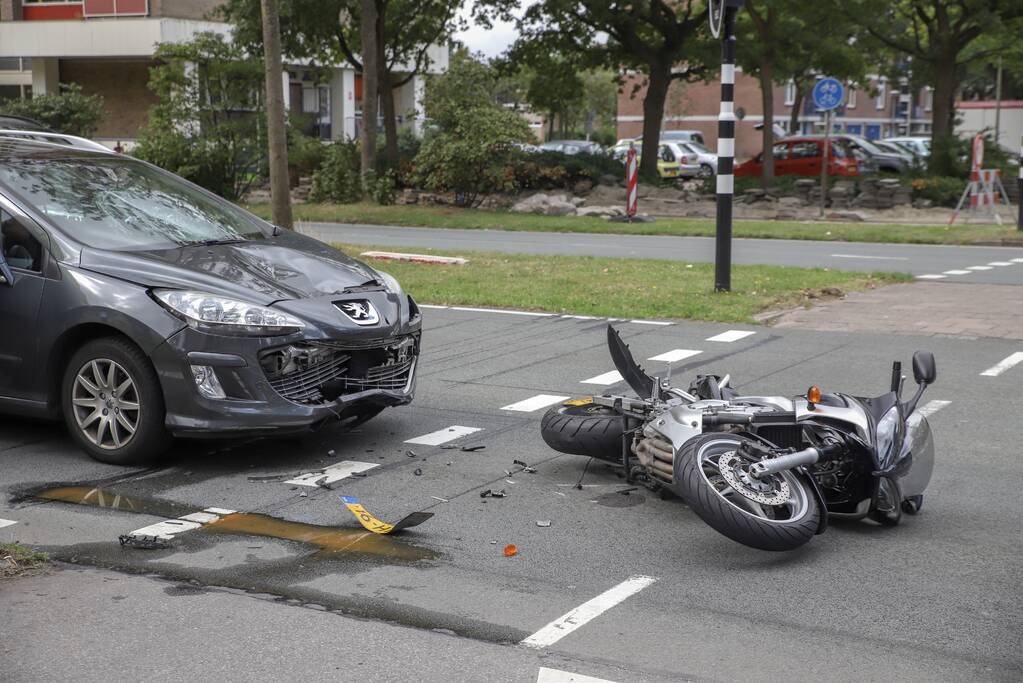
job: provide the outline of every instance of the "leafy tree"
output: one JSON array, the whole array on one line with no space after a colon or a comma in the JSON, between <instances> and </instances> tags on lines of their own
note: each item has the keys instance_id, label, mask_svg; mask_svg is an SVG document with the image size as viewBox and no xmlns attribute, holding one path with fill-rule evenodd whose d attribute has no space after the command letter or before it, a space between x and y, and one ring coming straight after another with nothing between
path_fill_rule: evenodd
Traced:
<instances>
[{"instance_id":1,"label":"leafy tree","mask_svg":"<svg viewBox=\"0 0 1023 683\"><path fill-rule=\"evenodd\" d=\"M456 15L462 0L373 0L377 13L377 75L386 135L386 156L393 164L398 158L396 107L393 91L411 81L415 75L425 73L430 63L429 46L442 44L464 24ZM281 6L282 41L285 53L292 59L313 61L322 64L348 63L359 71L363 70L360 30L362 0L291 0ZM256 53L262 52L262 40L258 25L258 0L228 0L219 12L234 25L237 40ZM485 24L487 15L481 13L475 18Z\"/></svg>"},{"instance_id":2,"label":"leafy tree","mask_svg":"<svg viewBox=\"0 0 1023 683\"><path fill-rule=\"evenodd\" d=\"M584 83L571 62L547 54L543 61L533 62L526 97L534 112L541 112L546 115L548 126L547 139L553 139L555 122L559 122L562 138L566 135L572 126L572 114L582 106L584 95Z\"/></svg>"},{"instance_id":3,"label":"leafy tree","mask_svg":"<svg viewBox=\"0 0 1023 683\"><path fill-rule=\"evenodd\" d=\"M990 59L1016 43L1023 26L1023 3L1018 0L851 0L837 6L861 25L866 48L887 49L911 58L913 71L934 85L931 171L940 175L949 175L955 164L954 138L955 100L967 69L971 64Z\"/></svg>"},{"instance_id":4,"label":"leafy tree","mask_svg":"<svg viewBox=\"0 0 1023 683\"><path fill-rule=\"evenodd\" d=\"M245 193L264 171L267 146L263 122L263 65L261 60L245 55L237 44L230 43L217 33L198 33L191 42L160 44L154 54L157 65L150 70L150 87L158 97L158 103L151 109L149 122L142 132L133 154L161 166L229 199L236 199Z\"/></svg>"},{"instance_id":5,"label":"leafy tree","mask_svg":"<svg viewBox=\"0 0 1023 683\"><path fill-rule=\"evenodd\" d=\"M99 123L105 114L104 110L103 99L100 95L86 95L78 84L61 85L61 91L56 94L38 95L30 99L0 101L0 114L18 116L30 118L58 132L85 137L90 137L95 133Z\"/></svg>"},{"instance_id":6,"label":"leafy tree","mask_svg":"<svg viewBox=\"0 0 1023 683\"><path fill-rule=\"evenodd\" d=\"M708 41L701 41L707 22L706 3L701 0L644 0L640 2L628 2L624 0L540 0L525 10L519 24L522 41L537 50L545 49L570 59L580 68L634 69L646 75L647 87L643 103L643 140L645 148L656 149L660 134L668 88L673 80L690 80L706 76L706 64L716 63L714 45ZM641 161L641 173L656 176L656 155L645 155ZM507 11L517 3L512 0L490 0L491 5L501 6Z\"/></svg>"}]
</instances>

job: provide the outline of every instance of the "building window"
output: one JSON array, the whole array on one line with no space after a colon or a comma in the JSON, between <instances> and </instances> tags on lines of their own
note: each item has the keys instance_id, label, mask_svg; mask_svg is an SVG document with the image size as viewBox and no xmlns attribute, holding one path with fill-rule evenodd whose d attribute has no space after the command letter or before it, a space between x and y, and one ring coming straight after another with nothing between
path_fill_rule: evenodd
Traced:
<instances>
[{"instance_id":1,"label":"building window","mask_svg":"<svg viewBox=\"0 0 1023 683\"><path fill-rule=\"evenodd\" d=\"M887 97L887 82L882 78L877 84L878 93L875 102L876 110L884 110L886 105Z\"/></svg>"},{"instance_id":2,"label":"building window","mask_svg":"<svg viewBox=\"0 0 1023 683\"><path fill-rule=\"evenodd\" d=\"M924 108L926 112L931 112L933 107L934 91L932 87L926 87L924 99L925 104Z\"/></svg>"},{"instance_id":3,"label":"building window","mask_svg":"<svg viewBox=\"0 0 1023 683\"><path fill-rule=\"evenodd\" d=\"M796 96L796 84L791 79L785 87L784 104L787 106L792 106L795 104Z\"/></svg>"},{"instance_id":4,"label":"building window","mask_svg":"<svg viewBox=\"0 0 1023 683\"><path fill-rule=\"evenodd\" d=\"M845 108L851 109L855 109L857 105L857 90L851 84L848 88L847 103Z\"/></svg>"}]
</instances>

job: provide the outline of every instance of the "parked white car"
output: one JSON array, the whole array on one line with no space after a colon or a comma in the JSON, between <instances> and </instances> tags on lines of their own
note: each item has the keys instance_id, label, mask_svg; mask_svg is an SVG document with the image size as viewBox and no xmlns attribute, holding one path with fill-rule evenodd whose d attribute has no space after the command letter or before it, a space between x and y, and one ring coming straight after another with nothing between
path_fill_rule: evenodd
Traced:
<instances>
[{"instance_id":1,"label":"parked white car","mask_svg":"<svg viewBox=\"0 0 1023 683\"><path fill-rule=\"evenodd\" d=\"M682 143L683 147L690 153L696 155L699 168L697 175L701 177L709 177L717 174L718 156L701 143L693 141L691 142Z\"/></svg>"},{"instance_id":2,"label":"parked white car","mask_svg":"<svg viewBox=\"0 0 1023 683\"><path fill-rule=\"evenodd\" d=\"M928 137L906 136L904 137L893 137L885 138L883 142L888 142L893 143L908 149L921 159L926 159L930 157L931 149L931 139Z\"/></svg>"}]
</instances>

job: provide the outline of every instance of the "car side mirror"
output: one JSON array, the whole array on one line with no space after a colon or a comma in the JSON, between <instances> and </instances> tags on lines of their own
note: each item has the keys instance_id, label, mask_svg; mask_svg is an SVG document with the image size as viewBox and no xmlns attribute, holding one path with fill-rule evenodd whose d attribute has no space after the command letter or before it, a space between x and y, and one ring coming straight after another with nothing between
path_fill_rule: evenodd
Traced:
<instances>
[{"instance_id":1,"label":"car side mirror","mask_svg":"<svg viewBox=\"0 0 1023 683\"><path fill-rule=\"evenodd\" d=\"M933 383L936 379L936 367L934 358L932 353L927 351L916 351L913 357L913 365L914 379L918 384L927 385Z\"/></svg>"}]
</instances>

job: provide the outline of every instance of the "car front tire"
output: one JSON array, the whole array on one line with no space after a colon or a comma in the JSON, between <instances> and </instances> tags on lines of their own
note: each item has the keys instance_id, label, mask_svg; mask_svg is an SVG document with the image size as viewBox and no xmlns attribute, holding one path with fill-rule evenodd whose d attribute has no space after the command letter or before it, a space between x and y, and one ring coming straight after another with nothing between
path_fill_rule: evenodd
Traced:
<instances>
[{"instance_id":1,"label":"car front tire","mask_svg":"<svg viewBox=\"0 0 1023 683\"><path fill-rule=\"evenodd\" d=\"M170 437L165 427L165 409L162 392L156 372L146 355L127 339L108 337L90 341L81 347L71 358L65 370L61 388L63 413L68 430L80 447L97 461L117 465L135 465L148 463L163 454L170 445Z\"/></svg>"}]
</instances>

